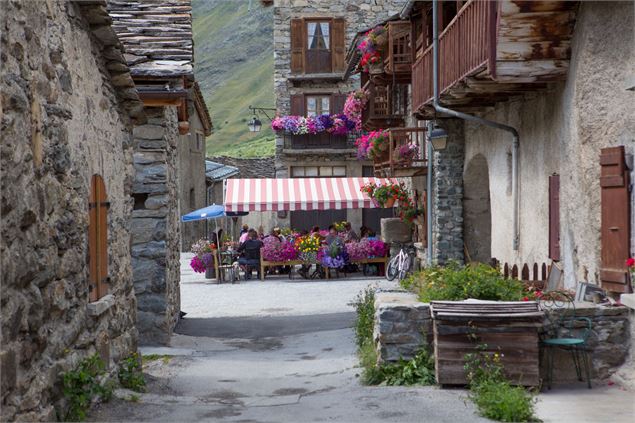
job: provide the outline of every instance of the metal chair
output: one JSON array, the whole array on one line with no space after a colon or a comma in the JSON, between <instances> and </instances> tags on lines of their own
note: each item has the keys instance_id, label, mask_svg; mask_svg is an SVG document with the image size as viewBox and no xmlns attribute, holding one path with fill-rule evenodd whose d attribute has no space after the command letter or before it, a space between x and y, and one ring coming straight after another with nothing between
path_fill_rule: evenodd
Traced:
<instances>
[{"instance_id":1,"label":"metal chair","mask_svg":"<svg viewBox=\"0 0 635 423\"><path fill-rule=\"evenodd\" d=\"M546 356L547 364L547 388L551 389L553 377L554 350L559 349L570 352L573 360L578 380L583 382L582 373L583 369L589 390L591 389L590 372L590 360L588 352L587 340L591 332L592 324L588 317L575 317L575 303L569 293L558 291L546 293L545 298L541 300L541 307L545 312L548 323L541 337L541 346Z\"/></svg>"}]
</instances>

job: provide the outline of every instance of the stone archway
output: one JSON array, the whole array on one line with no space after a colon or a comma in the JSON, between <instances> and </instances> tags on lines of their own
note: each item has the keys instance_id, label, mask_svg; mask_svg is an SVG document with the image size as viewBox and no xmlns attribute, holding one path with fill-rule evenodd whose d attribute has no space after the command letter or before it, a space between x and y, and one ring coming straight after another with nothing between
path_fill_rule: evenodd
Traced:
<instances>
[{"instance_id":1,"label":"stone archway","mask_svg":"<svg viewBox=\"0 0 635 423\"><path fill-rule=\"evenodd\" d=\"M491 210L488 163L484 155L478 154L469 161L464 173L463 223L463 230L465 246L467 250L466 261L490 262L491 256Z\"/></svg>"}]
</instances>

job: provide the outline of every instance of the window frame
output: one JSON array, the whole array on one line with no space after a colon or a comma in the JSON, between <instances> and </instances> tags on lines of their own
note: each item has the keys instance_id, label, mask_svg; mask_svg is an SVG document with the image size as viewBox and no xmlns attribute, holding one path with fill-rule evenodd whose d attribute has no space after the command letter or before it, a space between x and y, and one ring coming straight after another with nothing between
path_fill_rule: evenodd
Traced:
<instances>
[{"instance_id":1,"label":"window frame","mask_svg":"<svg viewBox=\"0 0 635 423\"><path fill-rule=\"evenodd\" d=\"M331 37L332 27L332 18L305 18L304 21L303 30L305 35L305 42L303 47L305 51L318 50L328 51L331 52L332 50L332 41ZM320 25L320 28L322 28L322 24L326 24L328 29L326 36L322 30L322 36L325 41L326 48L310 48L311 40L311 36L309 32L309 25L312 24Z\"/></svg>"},{"instance_id":2,"label":"window frame","mask_svg":"<svg viewBox=\"0 0 635 423\"><path fill-rule=\"evenodd\" d=\"M309 118L309 98L319 99L320 107L324 98L328 99L328 110L324 111L321 107L322 113L318 113L317 114L318 110L317 106L318 102L316 99L316 114L313 116L318 116L321 114L328 114L332 113L332 109L333 99L332 93L304 93L304 116Z\"/></svg>"},{"instance_id":3,"label":"window frame","mask_svg":"<svg viewBox=\"0 0 635 423\"><path fill-rule=\"evenodd\" d=\"M289 175L291 175L291 178L312 178L314 177L321 178L346 177L347 169L345 165L330 165L326 166L314 165L300 165L298 166L290 166L289 171ZM316 169L318 175L306 175L306 168ZM341 169L345 170L343 175L335 175L335 168ZM330 175L324 175L321 170L325 168L330 168ZM295 169L304 169L303 175L295 175Z\"/></svg>"}]
</instances>

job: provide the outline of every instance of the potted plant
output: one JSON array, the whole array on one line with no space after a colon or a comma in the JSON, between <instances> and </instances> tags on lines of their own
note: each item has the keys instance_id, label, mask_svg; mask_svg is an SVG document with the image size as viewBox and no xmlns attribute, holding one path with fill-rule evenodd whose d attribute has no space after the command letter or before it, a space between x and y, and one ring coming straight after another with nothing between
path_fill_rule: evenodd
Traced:
<instances>
[{"instance_id":1,"label":"potted plant","mask_svg":"<svg viewBox=\"0 0 635 423\"><path fill-rule=\"evenodd\" d=\"M376 162L382 162L387 160L388 156L388 145L390 138L387 130L378 130L376 131L371 131L368 135L368 142L367 157L372 160Z\"/></svg>"},{"instance_id":2,"label":"potted plant","mask_svg":"<svg viewBox=\"0 0 635 423\"><path fill-rule=\"evenodd\" d=\"M195 254L190 263L191 268L197 273L201 273L205 272L206 279L214 279L215 276L214 271L214 256L216 252L217 245L205 239L201 239L191 246L191 251Z\"/></svg>"},{"instance_id":3,"label":"potted plant","mask_svg":"<svg viewBox=\"0 0 635 423\"><path fill-rule=\"evenodd\" d=\"M378 206L388 208L393 207L396 201L402 197L403 187L399 184L389 183L391 184L380 184L370 183L365 185L361 188L362 192L365 192L369 197L375 201Z\"/></svg>"},{"instance_id":4,"label":"potted plant","mask_svg":"<svg viewBox=\"0 0 635 423\"><path fill-rule=\"evenodd\" d=\"M418 147L416 143L407 143L409 144L404 144L395 149L394 156L395 161L400 165L404 167L411 166L413 160L418 157Z\"/></svg>"},{"instance_id":5,"label":"potted plant","mask_svg":"<svg viewBox=\"0 0 635 423\"><path fill-rule=\"evenodd\" d=\"M385 27L380 25L366 32L357 47L362 55L360 62L361 67L363 72L378 74L383 73L383 62L381 52L385 50L388 40L387 32Z\"/></svg>"}]
</instances>

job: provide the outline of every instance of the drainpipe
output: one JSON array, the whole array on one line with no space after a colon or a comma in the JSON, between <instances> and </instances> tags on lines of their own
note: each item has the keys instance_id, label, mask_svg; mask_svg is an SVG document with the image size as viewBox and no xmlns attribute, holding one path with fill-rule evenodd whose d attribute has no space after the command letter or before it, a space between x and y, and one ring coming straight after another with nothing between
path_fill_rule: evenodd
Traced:
<instances>
[{"instance_id":1,"label":"drainpipe","mask_svg":"<svg viewBox=\"0 0 635 423\"><path fill-rule=\"evenodd\" d=\"M484 125L509 132L512 136L512 192L513 214L513 251L519 250L519 205L518 178L519 156L519 145L520 141L518 131L513 127L479 117L452 110L442 106L439 103L438 71L439 67L438 53L438 0L433 0L433 87L434 93L433 106L435 111L449 115L454 117ZM429 181L428 186L432 184ZM428 174L431 174L429 169Z\"/></svg>"},{"instance_id":2,"label":"drainpipe","mask_svg":"<svg viewBox=\"0 0 635 423\"><path fill-rule=\"evenodd\" d=\"M426 214L427 215L426 219L427 223L426 227L427 233L427 260L428 266L432 266L433 259L432 244L432 180L433 152L432 143L428 141L426 148L427 148L427 178ZM430 134L433 127L432 121L428 121L427 133Z\"/></svg>"}]
</instances>

